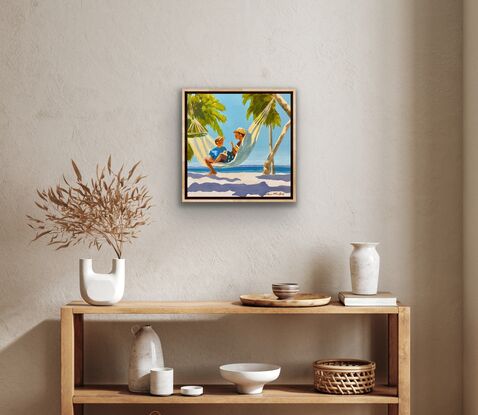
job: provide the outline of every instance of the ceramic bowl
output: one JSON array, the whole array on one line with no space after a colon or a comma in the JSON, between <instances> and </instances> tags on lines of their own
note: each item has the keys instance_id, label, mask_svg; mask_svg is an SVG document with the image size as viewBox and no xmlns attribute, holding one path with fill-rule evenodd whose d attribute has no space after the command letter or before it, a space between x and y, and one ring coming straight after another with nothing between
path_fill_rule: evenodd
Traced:
<instances>
[{"instance_id":1,"label":"ceramic bowl","mask_svg":"<svg viewBox=\"0 0 478 415\"><path fill-rule=\"evenodd\" d=\"M262 393L264 385L277 379L280 374L281 367L273 364L251 363L239 363L235 364L229 364L220 366L220 372L222 377L226 380L235 384L237 388L238 393L247 394L258 394Z\"/></svg>"},{"instance_id":2,"label":"ceramic bowl","mask_svg":"<svg viewBox=\"0 0 478 415\"><path fill-rule=\"evenodd\" d=\"M299 285L296 283L280 283L278 284L272 284L272 290L275 295L280 299L289 299L293 297L297 294L299 293Z\"/></svg>"},{"instance_id":3,"label":"ceramic bowl","mask_svg":"<svg viewBox=\"0 0 478 415\"><path fill-rule=\"evenodd\" d=\"M182 386L180 390L181 390L181 394L185 396L199 396L203 394L203 387L201 386Z\"/></svg>"},{"instance_id":4,"label":"ceramic bowl","mask_svg":"<svg viewBox=\"0 0 478 415\"><path fill-rule=\"evenodd\" d=\"M299 288L299 284L297 283L274 283L276 284L272 284L272 288L287 289L297 289Z\"/></svg>"},{"instance_id":5,"label":"ceramic bowl","mask_svg":"<svg viewBox=\"0 0 478 415\"><path fill-rule=\"evenodd\" d=\"M288 292L273 290L274 294L280 299L291 299L295 297L299 292L299 290L295 291L286 291Z\"/></svg>"}]
</instances>

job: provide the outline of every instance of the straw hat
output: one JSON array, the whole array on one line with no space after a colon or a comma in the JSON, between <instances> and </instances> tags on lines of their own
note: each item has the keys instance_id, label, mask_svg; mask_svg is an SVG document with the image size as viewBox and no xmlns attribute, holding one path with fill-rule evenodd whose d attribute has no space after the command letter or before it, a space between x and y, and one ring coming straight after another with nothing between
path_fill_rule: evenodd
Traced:
<instances>
[{"instance_id":1,"label":"straw hat","mask_svg":"<svg viewBox=\"0 0 478 415\"><path fill-rule=\"evenodd\" d=\"M246 131L245 129L241 127L242 128L238 128L232 132L235 133L237 133L235 132L242 134L244 136L246 135Z\"/></svg>"}]
</instances>

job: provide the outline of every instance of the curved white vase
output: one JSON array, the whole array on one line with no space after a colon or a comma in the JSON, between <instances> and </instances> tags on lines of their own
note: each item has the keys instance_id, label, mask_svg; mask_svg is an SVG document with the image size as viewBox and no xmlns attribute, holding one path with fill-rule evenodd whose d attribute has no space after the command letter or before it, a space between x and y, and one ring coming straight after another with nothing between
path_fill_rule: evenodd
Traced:
<instances>
[{"instance_id":1,"label":"curved white vase","mask_svg":"<svg viewBox=\"0 0 478 415\"><path fill-rule=\"evenodd\" d=\"M125 279L125 259L112 259L112 271L108 274L98 274L93 271L92 263L92 259L80 259L80 290L82 298L88 303L92 305L112 305L118 302L122 299L124 293Z\"/></svg>"},{"instance_id":2,"label":"curved white vase","mask_svg":"<svg viewBox=\"0 0 478 415\"><path fill-rule=\"evenodd\" d=\"M352 293L360 295L372 295L377 294L378 286L380 262L380 258L376 248L379 243L365 242L358 243L351 243L353 250L350 257L350 267L352 283Z\"/></svg>"},{"instance_id":3,"label":"curved white vase","mask_svg":"<svg viewBox=\"0 0 478 415\"><path fill-rule=\"evenodd\" d=\"M142 327L138 326L132 327L131 331L134 335L134 339L131 347L128 374L128 387L131 392L150 393L150 375L151 369L155 368L164 367L164 361L160 339L154 330L149 324Z\"/></svg>"}]
</instances>

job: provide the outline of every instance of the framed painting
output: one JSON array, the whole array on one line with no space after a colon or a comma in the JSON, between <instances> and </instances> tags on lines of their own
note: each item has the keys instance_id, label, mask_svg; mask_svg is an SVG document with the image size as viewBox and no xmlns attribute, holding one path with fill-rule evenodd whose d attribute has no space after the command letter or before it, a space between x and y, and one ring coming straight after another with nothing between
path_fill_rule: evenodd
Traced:
<instances>
[{"instance_id":1,"label":"framed painting","mask_svg":"<svg viewBox=\"0 0 478 415\"><path fill-rule=\"evenodd\" d=\"M296 202L296 168L295 99L296 93L294 89L223 89L217 90L195 89L184 89L182 96L183 119L182 138L182 202Z\"/></svg>"}]
</instances>

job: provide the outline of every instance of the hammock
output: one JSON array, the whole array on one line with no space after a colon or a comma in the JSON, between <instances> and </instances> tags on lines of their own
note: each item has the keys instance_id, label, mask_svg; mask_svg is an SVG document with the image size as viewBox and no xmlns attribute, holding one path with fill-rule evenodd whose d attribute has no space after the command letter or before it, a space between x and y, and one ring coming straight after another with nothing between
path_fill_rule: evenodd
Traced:
<instances>
[{"instance_id":1,"label":"hammock","mask_svg":"<svg viewBox=\"0 0 478 415\"><path fill-rule=\"evenodd\" d=\"M242 164L250 155L257 141L261 129L274 103L273 98L260 114L254 119L247 132L233 160L228 163L214 163L214 167L222 167L226 168L236 166ZM214 140L196 118L193 118L187 132L187 138L189 143L197 160L207 167L205 159L209 157L210 150L216 146Z\"/></svg>"}]
</instances>

